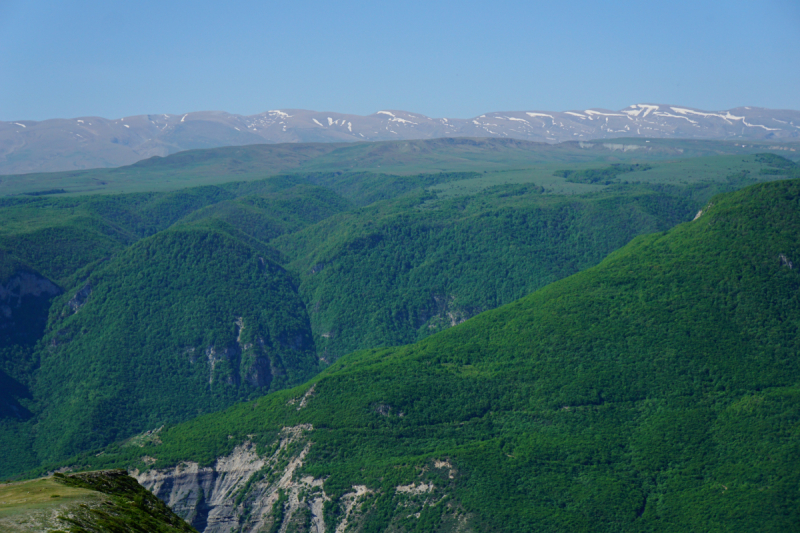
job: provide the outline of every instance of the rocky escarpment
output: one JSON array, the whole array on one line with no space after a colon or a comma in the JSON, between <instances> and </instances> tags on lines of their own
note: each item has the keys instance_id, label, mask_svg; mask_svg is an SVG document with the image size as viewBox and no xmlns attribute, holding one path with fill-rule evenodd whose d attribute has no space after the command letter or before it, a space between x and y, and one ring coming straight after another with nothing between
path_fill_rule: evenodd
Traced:
<instances>
[{"instance_id":1,"label":"rocky escarpment","mask_svg":"<svg viewBox=\"0 0 800 533\"><path fill-rule=\"evenodd\" d=\"M433 513L451 531L471 531L469 516L463 513L450 513L442 517L444 506L451 510L456 504L444 488L425 480L386 489L372 489L364 485L354 484L349 491L338 495L326 492L326 481L303 473L308 453L313 446L313 426L306 424L282 429L272 448L261 454L253 442L246 442L236 447L231 454L217 459L213 466L204 467L192 462L183 463L171 469L134 471L130 474L200 532L206 533L239 532L257 532L286 533L291 531L341 533L358 529L374 512L380 496L389 497L394 509L393 523L423 520ZM428 470L435 470L442 479L453 480L457 470L447 460L437 460L420 470L420 477ZM306 396L295 401L302 408L307 400Z\"/></svg>"},{"instance_id":2,"label":"rocky escarpment","mask_svg":"<svg viewBox=\"0 0 800 533\"><path fill-rule=\"evenodd\" d=\"M297 511L302 507L316 510L311 519L315 531L323 531L321 489L324 482L308 477L295 479L295 473L302 464L311 445L307 435L312 429L310 425L284 428L270 453L260 456L254 443L247 442L235 448L230 455L218 458L212 467L202 467L193 462L183 463L169 470L154 470L132 473L137 480L165 502L172 509L199 530L204 532L251 531L270 530L276 521L288 523L299 518ZM301 491L310 495L300 497Z\"/></svg>"}]
</instances>

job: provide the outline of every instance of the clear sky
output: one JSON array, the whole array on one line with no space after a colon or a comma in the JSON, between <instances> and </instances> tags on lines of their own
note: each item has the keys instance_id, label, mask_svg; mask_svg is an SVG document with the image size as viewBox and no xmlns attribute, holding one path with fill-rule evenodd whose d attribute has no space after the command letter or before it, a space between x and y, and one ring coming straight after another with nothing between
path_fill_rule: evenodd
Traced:
<instances>
[{"instance_id":1,"label":"clear sky","mask_svg":"<svg viewBox=\"0 0 800 533\"><path fill-rule=\"evenodd\" d=\"M569 0L531 1L343 0L323 2L306 0L217 2L191 1L0 0L0 120L63 118L95 115L110 118L137 114L221 110L248 115L280 107L367 114L383 109L400 109L437 117L469 118L489 111L520 110L620 109L634 103L668 103L718 111L742 105L800 109L800 0L705 0L639 1Z\"/></svg>"}]
</instances>

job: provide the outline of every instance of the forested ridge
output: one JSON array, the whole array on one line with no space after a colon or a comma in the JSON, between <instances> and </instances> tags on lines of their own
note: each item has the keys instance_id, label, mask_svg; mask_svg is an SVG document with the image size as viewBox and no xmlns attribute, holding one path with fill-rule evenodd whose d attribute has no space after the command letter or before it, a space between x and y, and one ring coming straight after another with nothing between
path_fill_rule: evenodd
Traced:
<instances>
[{"instance_id":1,"label":"forested ridge","mask_svg":"<svg viewBox=\"0 0 800 533\"><path fill-rule=\"evenodd\" d=\"M343 357L307 384L167 428L143 447L115 446L71 461L80 468L119 465L143 469L142 456L153 457L157 469L188 460L209 464L243 442L255 439L266 453L282 427L311 424L309 452L299 474L324 479L326 493L335 503L352 485L363 484L374 492L364 505L363 531L414 530L433 512L433 528L450 513L467 513L474 529L497 531L685 531L689 530L790 531L800 522L798 511L800 400L797 326L800 322L799 277L794 257L800 257L800 182L793 180L750 187L738 193L715 197L696 219L664 232L638 237L594 267L551 284L515 302L481 314L457 326L405 347L362 351ZM431 508L410 523L394 487L426 481L444 490L452 504ZM449 477L429 465L446 460L456 474ZM298 410L295 400L302 396L306 405Z\"/></svg>"},{"instance_id":2,"label":"forested ridge","mask_svg":"<svg viewBox=\"0 0 800 533\"><path fill-rule=\"evenodd\" d=\"M779 283L790 283L796 254L789 244L797 235L788 198L794 198L794 182L766 185L710 201L715 193L796 174L797 164L769 153L741 161L747 168L716 181L660 179L659 166L631 164L565 171L564 176L599 188L563 195L536 183L472 185L486 178L475 172L447 172L404 176L342 171L287 175L170 192L99 196L5 198L0 201L0 279L3 314L0 326L0 443L8 452L0 464L3 476L64 460L167 424L164 435L185 435L158 450L156 467L187 459L209 462L249 434L260 435L264 445L282 425L309 422L316 427L310 472L328 477L332 488L362 479L377 484L388 468L423 461L434 452L462 458L461 471L475 488L459 485L459 503L492 524L578 526L577 515L546 511L522 497L484 505L471 500L483 492L521 494L538 484L568 487L567 465L589 465L643 514L648 508L627 490L634 471L640 493L672 499L672 484L687 480L670 458L652 465L635 453L655 454L648 424L657 424L665 440L684 450L689 438L708 445L708 427L745 396L781 387L780 402L791 402L794 301ZM332 364L316 381L315 406L300 418L282 408L289 393L254 398L300 384ZM746 249L781 243L759 268L741 263ZM544 461L553 464L553 478L540 472L511 483L506 474ZM115 449L85 465L119 465L132 459L132 450ZM758 225L757 213L767 205L786 220ZM487 466L497 450L499 485L490 490ZM227 415L172 425L246 401ZM265 425L246 428L248 411L255 404ZM570 507L561 489L552 488L551 504ZM520 457L517 468L503 462L500 455ZM671 434L696 415L696 426ZM646 432L645 445L625 439ZM720 448L702 450L726 460ZM582 504L583 515L600 512Z\"/></svg>"}]
</instances>

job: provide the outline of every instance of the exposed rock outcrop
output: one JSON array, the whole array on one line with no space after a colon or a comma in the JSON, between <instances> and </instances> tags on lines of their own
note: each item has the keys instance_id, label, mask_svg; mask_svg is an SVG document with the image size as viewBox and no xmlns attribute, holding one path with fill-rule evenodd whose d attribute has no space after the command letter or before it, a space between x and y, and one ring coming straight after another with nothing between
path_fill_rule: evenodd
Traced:
<instances>
[{"instance_id":1,"label":"exposed rock outcrop","mask_svg":"<svg viewBox=\"0 0 800 533\"><path fill-rule=\"evenodd\" d=\"M207 533L272 531L282 533L289 531L306 531L316 533L342 533L357 527L373 512L369 497L375 492L364 485L356 485L335 500L325 490L325 480L302 474L302 468L312 445L313 428L310 424L283 428L270 451L260 455L255 444L247 442L236 447L230 455L218 458L213 466L203 468L196 463L183 463L171 469L135 471L131 473L139 482L171 507L173 511L200 531ZM443 489L431 482L420 481L390 489L398 519L419 518L425 508L440 505L451 507L455 504ZM448 460L436 460L432 466L434 470L442 470L444 480L453 479L456 471ZM457 532L470 530L462 512L450 528ZM307 394L294 402L300 404L314 395L311 388ZM324 515L327 508L336 510L329 516ZM430 466L419 471L421 477Z\"/></svg>"},{"instance_id":2,"label":"exposed rock outcrop","mask_svg":"<svg viewBox=\"0 0 800 533\"><path fill-rule=\"evenodd\" d=\"M73 313L77 312L81 307L85 304L92 292L92 287L91 283L87 282L82 288L77 291L73 297L69 300L67 304Z\"/></svg>"},{"instance_id":3,"label":"exposed rock outcrop","mask_svg":"<svg viewBox=\"0 0 800 533\"><path fill-rule=\"evenodd\" d=\"M206 532L226 532L231 530L258 531L274 522L272 514L273 506L279 499L279 491L290 491L289 506L293 507L291 494L294 494L295 508L300 505L297 495L301 487L321 486L321 481L293 481L296 468L301 466L310 446L306 434L312 426L298 426L283 429L275 450L269 457L260 457L254 444L247 442L235 448L231 455L219 458L212 467L200 467L196 462L183 463L170 470L133 471L132 475L144 486L153 492L178 514L199 530ZM290 512L284 514L284 522L292 516Z\"/></svg>"}]
</instances>

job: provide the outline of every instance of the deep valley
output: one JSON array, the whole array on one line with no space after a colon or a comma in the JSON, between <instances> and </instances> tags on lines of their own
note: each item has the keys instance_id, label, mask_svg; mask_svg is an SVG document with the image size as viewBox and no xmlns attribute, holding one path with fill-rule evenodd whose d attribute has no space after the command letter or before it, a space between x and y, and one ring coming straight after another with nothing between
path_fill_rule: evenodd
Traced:
<instances>
[{"instance_id":1,"label":"deep valley","mask_svg":"<svg viewBox=\"0 0 800 533\"><path fill-rule=\"evenodd\" d=\"M800 320L800 167L793 152L754 142L656 139L550 144L511 140L462 138L349 144L260 145L187 151L114 169L4 177L0 202L0 447L0 475L17 483L72 484L77 512L42 498L32 513L50 527L92 527L97 517L123 525L153 519L169 531L516 531L791 531L799 524L800 442L798 327ZM0 505L0 524L29 512Z\"/></svg>"}]
</instances>

